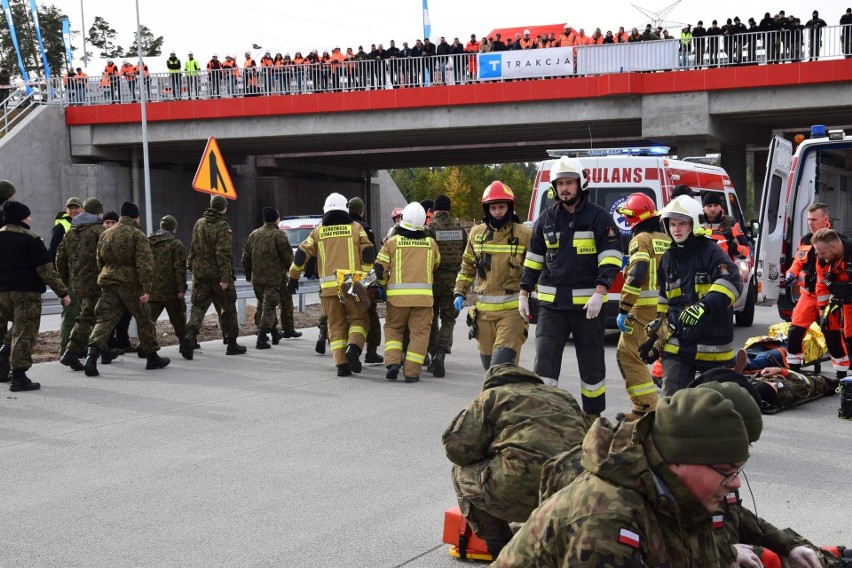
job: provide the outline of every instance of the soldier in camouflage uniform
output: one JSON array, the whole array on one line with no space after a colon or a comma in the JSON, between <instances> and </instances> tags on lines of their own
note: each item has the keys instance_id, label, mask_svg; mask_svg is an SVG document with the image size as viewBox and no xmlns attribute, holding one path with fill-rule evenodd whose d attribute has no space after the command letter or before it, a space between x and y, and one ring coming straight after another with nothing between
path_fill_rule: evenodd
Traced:
<instances>
[{"instance_id":1,"label":"soldier in camouflage uniform","mask_svg":"<svg viewBox=\"0 0 852 568\"><path fill-rule=\"evenodd\" d=\"M154 263L158 268L154 273L149 305L152 320L155 324L164 309L167 313L178 341L186 335L185 306L186 278L186 253L182 242L176 236L177 224L174 216L166 215L160 220L160 230L147 238L151 247ZM140 356L146 355L140 344L139 349Z\"/></svg>"},{"instance_id":2,"label":"soldier in camouflage uniform","mask_svg":"<svg viewBox=\"0 0 852 568\"><path fill-rule=\"evenodd\" d=\"M668 566L717 567L721 563L711 520L729 492L740 487L738 473L749 457L749 440L746 427L734 404L721 394L710 389L684 389L658 402L656 411L636 421L622 421L616 429L603 417L596 421L584 440L580 462L582 469L569 485L555 494L532 513L529 519L503 550L493 567L566 566L580 567L619 566Z\"/></svg>"},{"instance_id":3,"label":"soldier in camouflage uniform","mask_svg":"<svg viewBox=\"0 0 852 568\"><path fill-rule=\"evenodd\" d=\"M761 397L761 411L766 414L773 414L799 404L834 394L839 384L839 379L825 377L819 374L806 374L778 367L768 367L761 370L758 375L750 377L751 382L755 386Z\"/></svg>"},{"instance_id":4,"label":"soldier in camouflage uniform","mask_svg":"<svg viewBox=\"0 0 852 568\"><path fill-rule=\"evenodd\" d=\"M272 332L274 337L278 334L275 330L276 310L280 302L280 290L286 279L286 273L293 260L292 248L283 232L278 229L279 216L278 211L270 207L265 207L262 212L264 224L249 235L242 254L242 264L246 279L253 284L254 292L258 302L255 320L257 327L257 349L271 349L268 334Z\"/></svg>"},{"instance_id":5,"label":"soldier in camouflage uniform","mask_svg":"<svg viewBox=\"0 0 852 568\"><path fill-rule=\"evenodd\" d=\"M71 224L74 218L82 212L83 202L77 197L71 197L66 201L65 210L59 213L55 219L48 247L48 252L51 259L55 264L58 248L64 237L71 228ZM70 305L62 311L60 331L60 352L65 351L73 329L80 314L81 307L75 291L72 286L69 290L71 299Z\"/></svg>"},{"instance_id":6,"label":"soldier in camouflage uniform","mask_svg":"<svg viewBox=\"0 0 852 568\"><path fill-rule=\"evenodd\" d=\"M433 317L428 350L432 358L431 367L433 377L445 377L445 355L451 352L455 322L459 314L454 305L454 289L457 276L461 267L462 258L467 242L467 235L457 218L450 217L451 201L446 195L440 195L434 201L432 221L426 227L427 235L435 239L440 251L441 263L433 276Z\"/></svg>"},{"instance_id":7,"label":"soldier in camouflage uniform","mask_svg":"<svg viewBox=\"0 0 852 568\"><path fill-rule=\"evenodd\" d=\"M98 198L88 198L83 205L84 212L73 218L70 229L65 235L58 248L56 256L56 266L61 279L73 289L80 304L80 314L71 331L67 348L61 355L60 362L76 371L80 371L85 368L78 358L85 354L91 332L96 322L95 307L101 295L101 289L97 282L99 271L97 260L97 249L99 240L105 229L102 222L103 206Z\"/></svg>"},{"instance_id":8,"label":"soldier in camouflage uniform","mask_svg":"<svg viewBox=\"0 0 852 568\"><path fill-rule=\"evenodd\" d=\"M193 276L190 316L187 323L187 331L180 344L180 353L186 359L192 359L196 342L196 337L208 308L212 302L219 316L224 340L227 345L226 355L237 355L246 353L246 348L238 344L239 327L237 319L232 250L232 231L226 219L227 200L219 195L213 195L210 201L210 206L193 227L190 251L188 256L187 265Z\"/></svg>"},{"instance_id":9,"label":"soldier in camouflage uniform","mask_svg":"<svg viewBox=\"0 0 852 568\"><path fill-rule=\"evenodd\" d=\"M10 370L9 361L11 345L6 343L6 335L8 331L8 323L4 318L0 317L0 378L8 376ZM4 226L3 213L6 203L13 200L16 190L13 184L7 180L0 179L0 228Z\"/></svg>"},{"instance_id":10,"label":"soldier in camouflage uniform","mask_svg":"<svg viewBox=\"0 0 852 568\"><path fill-rule=\"evenodd\" d=\"M32 365L31 353L37 339L41 316L42 296L48 284L66 308L70 302L66 286L59 278L42 239L30 230L31 220L29 207L13 200L5 203L4 212L5 226L0 229L0 319L13 322L11 337L5 340L10 342L10 359L11 372L6 377L0 377L0 382L11 380L10 390L14 392L40 389L40 384L32 382L25 373Z\"/></svg>"},{"instance_id":11,"label":"soldier in camouflage uniform","mask_svg":"<svg viewBox=\"0 0 852 568\"><path fill-rule=\"evenodd\" d=\"M102 234L98 244L97 261L101 269L97 283L102 287L102 294L95 307L97 321L89 339L89 347L85 364L85 375L98 377L97 360L107 348L108 339L113 329L126 310L130 312L135 319L143 351L147 354L146 370L165 368L170 363L170 359L159 357L156 330L151 318L148 303L152 287L154 266L150 245L138 223L139 209L133 202L126 202L121 205L119 223Z\"/></svg>"},{"instance_id":12,"label":"soldier in camouflage uniform","mask_svg":"<svg viewBox=\"0 0 852 568\"><path fill-rule=\"evenodd\" d=\"M456 417L444 433L442 438L447 456L454 464L452 475L461 510L477 536L488 544L489 551L496 559L500 549L512 538L509 522L524 522L537 505L540 469L546 460L581 443L592 421L583 413L575 399L566 391L546 386L537 375L512 363L491 366L486 373L482 392Z\"/></svg>"},{"instance_id":13,"label":"soldier in camouflage uniform","mask_svg":"<svg viewBox=\"0 0 852 568\"><path fill-rule=\"evenodd\" d=\"M366 352L364 360L365 363L380 363L384 362L383 356L377 354L377 349L382 340L381 324L377 311L377 303L371 302L368 309L369 327L366 342ZM350 216L358 223L360 224L367 234L369 240L376 250L379 250L376 240L374 232L371 227L365 220L363 216L365 207L363 200L359 197L354 197L349 200L348 204Z\"/></svg>"}]
</instances>

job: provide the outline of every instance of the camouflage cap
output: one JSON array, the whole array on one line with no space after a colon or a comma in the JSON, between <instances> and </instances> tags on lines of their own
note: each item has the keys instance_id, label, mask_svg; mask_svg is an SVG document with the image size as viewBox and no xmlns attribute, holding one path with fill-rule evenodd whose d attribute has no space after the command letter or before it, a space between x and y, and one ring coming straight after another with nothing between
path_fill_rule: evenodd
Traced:
<instances>
[{"instance_id":1,"label":"camouflage cap","mask_svg":"<svg viewBox=\"0 0 852 568\"><path fill-rule=\"evenodd\" d=\"M352 214L361 215L364 213L365 205L362 199L356 196L350 199L348 203L349 212Z\"/></svg>"},{"instance_id":2,"label":"camouflage cap","mask_svg":"<svg viewBox=\"0 0 852 568\"><path fill-rule=\"evenodd\" d=\"M87 213L97 215L103 213L104 209L102 203L98 198L94 197L88 197L83 204L83 210Z\"/></svg>"},{"instance_id":3,"label":"camouflage cap","mask_svg":"<svg viewBox=\"0 0 852 568\"><path fill-rule=\"evenodd\" d=\"M0 182L0 199L5 200L10 198L15 195L16 189L12 183L8 180L2 179Z\"/></svg>"},{"instance_id":4,"label":"camouflage cap","mask_svg":"<svg viewBox=\"0 0 852 568\"><path fill-rule=\"evenodd\" d=\"M735 409L734 404L720 393L710 389L684 389L659 401L655 412L652 433L654 444L665 462L672 464L727 464L747 461L749 443L748 434L741 416Z\"/></svg>"},{"instance_id":5,"label":"camouflage cap","mask_svg":"<svg viewBox=\"0 0 852 568\"><path fill-rule=\"evenodd\" d=\"M210 207L215 210L220 212L224 211L227 207L227 202L226 198L220 195L213 195L210 200Z\"/></svg>"},{"instance_id":6,"label":"camouflage cap","mask_svg":"<svg viewBox=\"0 0 852 568\"><path fill-rule=\"evenodd\" d=\"M170 215L165 215L160 221L160 228L167 231L172 231L176 230L177 226L176 219Z\"/></svg>"},{"instance_id":7,"label":"camouflage cap","mask_svg":"<svg viewBox=\"0 0 852 568\"><path fill-rule=\"evenodd\" d=\"M83 202L77 197L72 197L67 200L65 204L65 208L67 208L73 206L81 207L83 206Z\"/></svg>"}]
</instances>

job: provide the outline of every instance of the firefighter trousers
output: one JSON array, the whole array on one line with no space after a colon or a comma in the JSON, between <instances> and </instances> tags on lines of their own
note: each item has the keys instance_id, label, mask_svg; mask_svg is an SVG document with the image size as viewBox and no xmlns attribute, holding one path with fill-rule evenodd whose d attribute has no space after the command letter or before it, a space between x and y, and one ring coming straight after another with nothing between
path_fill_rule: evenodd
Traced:
<instances>
[{"instance_id":1,"label":"firefighter trousers","mask_svg":"<svg viewBox=\"0 0 852 568\"><path fill-rule=\"evenodd\" d=\"M628 395L633 405L633 411L641 414L655 410L657 402L657 391L648 367L639 357L638 353L639 347L648 338L644 328L654 318L656 306L651 306L652 315L650 320L630 313L627 322L627 331L621 333L617 347L616 358L621 374L624 380Z\"/></svg>"},{"instance_id":2,"label":"firefighter trousers","mask_svg":"<svg viewBox=\"0 0 852 568\"><path fill-rule=\"evenodd\" d=\"M345 350L348 344L354 344L361 350L363 350L367 333L368 319L366 310L359 304L353 301L341 302L336 295L321 297L322 309L327 318L328 335L335 365L349 364L345 355Z\"/></svg>"},{"instance_id":3,"label":"firefighter trousers","mask_svg":"<svg viewBox=\"0 0 852 568\"><path fill-rule=\"evenodd\" d=\"M480 354L485 356L492 357L492 364L509 362L501 359L493 360L493 356L503 351L510 356L514 352L513 362L518 365L521 349L528 336L528 324L516 309L494 311L483 311L477 310L476 320L477 326L477 341Z\"/></svg>"},{"instance_id":4,"label":"firefighter trousers","mask_svg":"<svg viewBox=\"0 0 852 568\"><path fill-rule=\"evenodd\" d=\"M427 350L432 319L432 307L401 307L388 303L384 328L385 340L384 354L386 367L401 364L404 331L408 326L409 332L409 340L405 352L405 360L403 366L403 373L405 377L419 377Z\"/></svg>"},{"instance_id":5,"label":"firefighter trousers","mask_svg":"<svg viewBox=\"0 0 852 568\"><path fill-rule=\"evenodd\" d=\"M593 319L586 319L586 310L578 309L558 310L541 303L536 331L536 356L533 371L543 378L558 380L560 374L564 349L569 336L573 335L581 384L582 409L588 414L601 414L605 409L605 373L604 346L605 324L603 312Z\"/></svg>"}]
</instances>

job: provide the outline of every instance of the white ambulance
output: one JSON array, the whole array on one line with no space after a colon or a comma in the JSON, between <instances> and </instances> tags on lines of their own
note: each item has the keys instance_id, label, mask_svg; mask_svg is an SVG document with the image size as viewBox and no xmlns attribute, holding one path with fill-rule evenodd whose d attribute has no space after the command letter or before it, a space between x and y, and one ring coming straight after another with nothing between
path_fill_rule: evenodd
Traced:
<instances>
[{"instance_id":1,"label":"white ambulance","mask_svg":"<svg viewBox=\"0 0 852 568\"><path fill-rule=\"evenodd\" d=\"M777 300L779 315L789 321L797 297L798 287L787 289L780 286L789 267L801 237L808 232L806 219L808 207L817 201L828 205L833 228L848 236L852 235L852 137L841 130L830 130L821 124L811 127L811 137L801 141L794 152L792 143L783 137L775 136L770 147L760 209L759 234L756 250L756 277L758 301L768 305Z\"/></svg>"},{"instance_id":2,"label":"white ambulance","mask_svg":"<svg viewBox=\"0 0 852 568\"><path fill-rule=\"evenodd\" d=\"M733 216L749 238L750 225L746 224L733 184L723 168L706 164L707 158L688 158L681 160L668 157L669 148L662 146L627 148L608 148L588 150L547 150L551 158L540 163L534 183L527 223L531 227L544 209L555 202L549 197L551 165L562 155L571 156L580 160L586 172L590 199L610 213L621 232L625 255L624 266L627 261L626 251L631 236L629 226L617 210L631 193L642 192L654 199L658 209L662 209L671 199L671 190L678 185L688 185L699 202L706 192L722 192L725 214ZM752 326L756 296L753 281L753 255L737 261L743 282L743 293L734 307L736 324L740 326ZM619 274L609 292L609 300L605 309L607 327L614 328L624 275Z\"/></svg>"}]
</instances>

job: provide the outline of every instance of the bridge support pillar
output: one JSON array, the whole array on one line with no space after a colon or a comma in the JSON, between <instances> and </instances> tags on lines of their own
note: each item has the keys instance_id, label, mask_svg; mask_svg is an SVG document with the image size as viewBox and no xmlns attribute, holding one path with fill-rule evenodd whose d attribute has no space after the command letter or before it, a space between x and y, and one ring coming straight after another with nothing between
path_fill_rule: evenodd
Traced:
<instances>
[{"instance_id":1,"label":"bridge support pillar","mask_svg":"<svg viewBox=\"0 0 852 568\"><path fill-rule=\"evenodd\" d=\"M706 141L702 138L678 138L676 144L676 152L678 159L683 159L687 157L702 157L706 155Z\"/></svg>"},{"instance_id":2,"label":"bridge support pillar","mask_svg":"<svg viewBox=\"0 0 852 568\"><path fill-rule=\"evenodd\" d=\"M721 147L721 165L727 172L734 187L742 209L746 209L748 191L746 186L747 180L747 157L746 146L742 145L726 144L723 143Z\"/></svg>"}]
</instances>

